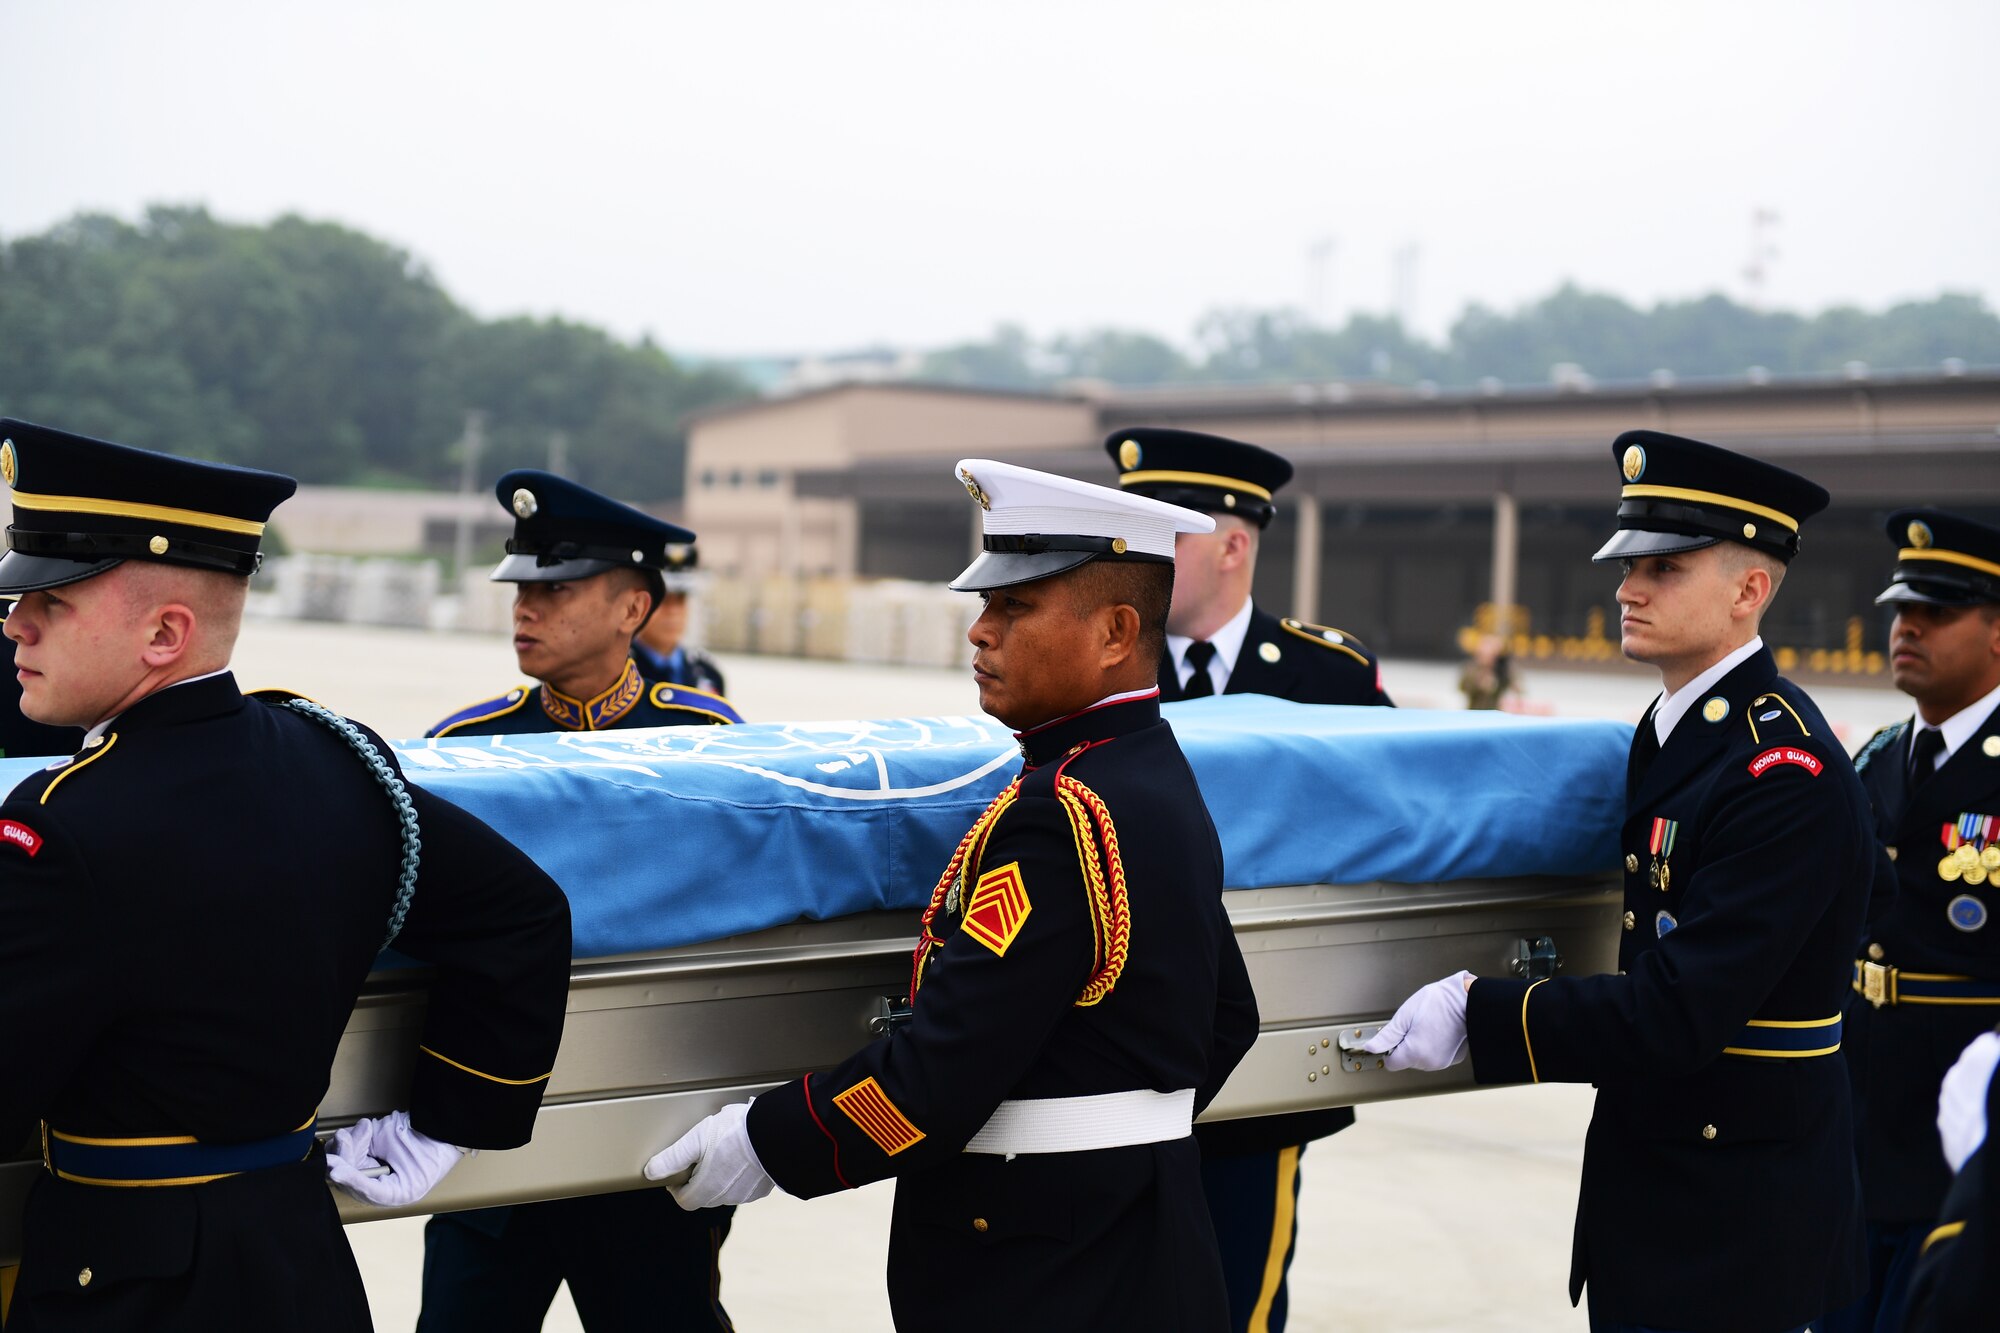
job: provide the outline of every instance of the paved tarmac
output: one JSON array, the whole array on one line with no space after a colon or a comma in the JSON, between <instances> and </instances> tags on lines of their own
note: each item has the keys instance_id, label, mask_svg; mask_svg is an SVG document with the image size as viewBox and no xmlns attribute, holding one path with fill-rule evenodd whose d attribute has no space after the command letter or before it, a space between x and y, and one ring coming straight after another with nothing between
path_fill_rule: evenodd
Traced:
<instances>
[{"instance_id":1,"label":"paved tarmac","mask_svg":"<svg viewBox=\"0 0 2000 1333\"><path fill-rule=\"evenodd\" d=\"M1311 1147L1304 1160L1290 1327L1300 1333L1394 1330L1487 1333L1587 1328L1565 1291L1577 1170L1592 1096L1589 1088L1555 1085L1478 1091L1363 1107L1355 1128ZM413 736L458 707L504 691L520 680L505 639L306 623L251 621L238 647L237 676L246 686L285 685L360 718L390 736ZM826 1333L873 1333L890 1327L882 1280L892 1188L885 1184L808 1203L777 1195L741 1210L723 1256L722 1297L737 1327L746 1333L811 1326ZM976 695L963 672L730 656L722 659L734 703L754 720L850 718L976 711ZM415 1324L422 1254L421 1219L408 1219L350 1227L379 1330L400 1333ZM1647 677L1631 670L1575 671L1524 672L1528 707L1567 716L1638 717L1653 694ZM1813 690L1852 750L1876 727L1908 712L1903 697L1879 685ZM1385 685L1404 707L1458 707L1455 665L1391 662L1384 666ZM565 1292L544 1325L552 1333L581 1330Z\"/></svg>"}]
</instances>

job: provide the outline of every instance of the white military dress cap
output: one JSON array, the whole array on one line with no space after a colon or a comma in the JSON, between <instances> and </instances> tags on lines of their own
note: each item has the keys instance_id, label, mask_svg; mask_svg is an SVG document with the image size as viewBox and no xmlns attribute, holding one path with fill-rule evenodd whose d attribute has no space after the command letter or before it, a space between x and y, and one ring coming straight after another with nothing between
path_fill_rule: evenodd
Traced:
<instances>
[{"instance_id":1,"label":"white military dress cap","mask_svg":"<svg viewBox=\"0 0 2000 1333\"><path fill-rule=\"evenodd\" d=\"M1212 533L1216 523L1211 516L1147 497L983 458L959 460L954 474L982 510L982 553L949 585L955 591L981 591L1028 582L1070 570L1094 559L1172 564L1176 533Z\"/></svg>"}]
</instances>

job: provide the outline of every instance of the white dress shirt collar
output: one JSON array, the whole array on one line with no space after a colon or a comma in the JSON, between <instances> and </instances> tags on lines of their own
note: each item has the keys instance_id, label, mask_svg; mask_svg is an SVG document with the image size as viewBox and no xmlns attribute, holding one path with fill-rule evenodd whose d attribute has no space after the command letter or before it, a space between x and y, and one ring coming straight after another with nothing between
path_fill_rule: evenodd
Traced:
<instances>
[{"instance_id":1,"label":"white dress shirt collar","mask_svg":"<svg viewBox=\"0 0 2000 1333\"><path fill-rule=\"evenodd\" d=\"M1235 662L1241 654L1253 608L1253 600L1247 597L1240 609L1207 640L1216 650L1208 666L1216 695L1224 693ZM1189 637L1169 633L1166 637L1167 649L1183 689L1193 674L1186 661L1186 650L1195 641Z\"/></svg>"},{"instance_id":2,"label":"white dress shirt collar","mask_svg":"<svg viewBox=\"0 0 2000 1333\"><path fill-rule=\"evenodd\" d=\"M1751 640L1732 652L1688 682L1679 690L1662 694L1654 711L1654 724L1659 744L1664 747L1675 726L1690 708L1736 667L1763 648L1762 636L1754 636Z\"/></svg>"},{"instance_id":3,"label":"white dress shirt collar","mask_svg":"<svg viewBox=\"0 0 2000 1333\"><path fill-rule=\"evenodd\" d=\"M1943 733L1944 747L1936 761L1940 766L1952 756L1979 731L2000 704L2000 687L1997 687L1976 702L1948 718L1935 728ZM1929 726L1919 716L1912 719L1909 744L1913 747L1918 733ZM1914 752L1906 749L1906 759Z\"/></svg>"}]
</instances>

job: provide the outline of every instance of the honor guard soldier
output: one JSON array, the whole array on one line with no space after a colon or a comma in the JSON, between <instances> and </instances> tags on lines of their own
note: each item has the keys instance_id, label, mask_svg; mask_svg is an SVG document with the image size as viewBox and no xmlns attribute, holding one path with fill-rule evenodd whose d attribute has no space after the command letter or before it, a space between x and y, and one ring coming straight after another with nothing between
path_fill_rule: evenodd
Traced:
<instances>
[{"instance_id":1,"label":"honor guard soldier","mask_svg":"<svg viewBox=\"0 0 2000 1333\"><path fill-rule=\"evenodd\" d=\"M1944 1077L1937 1107L1936 1124L1946 1165L1955 1173L1936 1225L1929 1229L1914 1258L1905 1317L1897 1327L1904 1333L1984 1333L1994 1326L1996 1311L2000 1311L2000 1152L1991 1143L1990 1126L2000 1122L2000 1080L1993 1077L2000 1060L2000 1033L1988 1032L1972 1041Z\"/></svg>"},{"instance_id":2,"label":"honor guard soldier","mask_svg":"<svg viewBox=\"0 0 2000 1333\"><path fill-rule=\"evenodd\" d=\"M673 549L693 542L694 534L545 471L519 470L499 478L496 498L515 518L515 530L491 579L516 584L513 642L520 670L538 681L453 714L428 734L452 738L741 722L728 700L699 688L646 679L633 659L635 636L660 603ZM658 1328L729 1328L719 1294L719 1251L728 1234L732 1209L685 1213L662 1190L643 1190L442 1214L428 1222L419 1333L534 1333L564 1281L589 1333Z\"/></svg>"},{"instance_id":3,"label":"honor guard soldier","mask_svg":"<svg viewBox=\"0 0 2000 1333\"><path fill-rule=\"evenodd\" d=\"M807 1198L898 1176L887 1285L897 1327L907 1330L1137 1329L1210 1331L1225 1326L1226 1303L1190 1125L1256 1036L1255 1002L1222 902L1220 846L1190 769L1159 711L1155 672L1171 589L1175 533L1208 530L1206 516L1148 499L991 461L964 460L957 475L983 511L984 550L951 586L980 593L986 605L969 632L982 708L1017 731L1024 767L960 841L921 918L908 1023L840 1064L716 1113L647 1164L648 1179L693 1175L670 1186L686 1206L753 1200L775 1185Z\"/></svg>"},{"instance_id":4,"label":"honor guard soldier","mask_svg":"<svg viewBox=\"0 0 2000 1333\"><path fill-rule=\"evenodd\" d=\"M1250 595L1260 535L1277 513L1273 495L1294 475L1291 463L1269 450L1216 436L1168 428L1134 428L1110 434L1104 445L1119 469L1121 489L1210 514L1217 523L1212 533L1185 534L1177 541L1174 595L1160 675L1162 702L1226 693L1268 695L1306 704L1390 705L1375 656L1354 636L1333 628L1273 615L1254 605Z\"/></svg>"},{"instance_id":5,"label":"honor guard soldier","mask_svg":"<svg viewBox=\"0 0 2000 1333\"><path fill-rule=\"evenodd\" d=\"M1599 1089L1585 1148L1570 1284L1573 1302L1588 1283L1592 1329L1738 1333L1794 1331L1853 1300L1866 1285L1841 1014L1866 903L1873 854L1861 785L1827 722L1805 693L1779 676L1757 629L1798 547L1801 522L1827 505L1825 490L1785 470L1705 444L1645 430L1620 435L1612 452L1624 482L1616 534L1594 557L1624 564L1618 594L1624 655L1660 669L1664 691L1639 722L1630 757L1622 841L1625 909L1618 974L1530 981L1457 975L1420 990L1363 1049L1388 1055L1388 1068L1443 1069L1470 1050L1477 1082L1593 1082Z\"/></svg>"},{"instance_id":6,"label":"honor guard soldier","mask_svg":"<svg viewBox=\"0 0 2000 1333\"><path fill-rule=\"evenodd\" d=\"M692 543L694 534L550 473L520 469L502 476L495 489L500 505L515 517L515 532L490 580L516 584L513 642L520 670L538 681L468 707L439 722L427 735L457 737L742 722L729 701L707 690L647 678L633 659L632 641L666 596L663 578L672 546Z\"/></svg>"},{"instance_id":7,"label":"honor guard soldier","mask_svg":"<svg viewBox=\"0 0 2000 1333\"><path fill-rule=\"evenodd\" d=\"M1217 436L1175 429L1135 428L1110 434L1104 447L1120 470L1121 489L1208 513L1216 522L1213 533L1182 533L1176 540L1173 604L1167 622L1167 656L1160 666L1162 697L1168 701L1223 693L1269 695L1303 703L1389 705L1376 660L1359 641L1339 630L1274 616L1254 605L1251 593L1261 533L1276 516L1275 494L1294 475L1290 462L1269 450ZM1295 1250L1301 1157L1309 1141L1336 1133L1355 1122L1351 1107L1228 1121L1198 1125L1204 1188L1219 1245L1230 1302L1230 1329L1282 1333L1288 1316L1288 1274Z\"/></svg>"},{"instance_id":8,"label":"honor guard soldier","mask_svg":"<svg viewBox=\"0 0 2000 1333\"><path fill-rule=\"evenodd\" d=\"M1830 1322L1836 1330L1899 1329L1907 1280L1950 1184L1935 1119L1940 1081L1961 1049L2000 1018L2000 925L1991 920L2000 902L2000 529L1937 510L1912 508L1891 515L1887 534L1899 551L1894 574L1877 602L1896 608L1890 636L1891 680L1916 702L1916 717L1878 731L1855 760L1873 808L1872 827L1883 852L1847 1011L1845 1054L1854 1088L1861 1178L1873 1282L1869 1298Z\"/></svg>"},{"instance_id":9,"label":"honor guard soldier","mask_svg":"<svg viewBox=\"0 0 2000 1333\"><path fill-rule=\"evenodd\" d=\"M648 679L689 686L718 695L727 694L722 673L712 658L685 643L691 597L699 580L697 547L692 543L669 543L663 574L662 600L632 642L633 658Z\"/></svg>"},{"instance_id":10,"label":"honor guard soldier","mask_svg":"<svg viewBox=\"0 0 2000 1333\"><path fill-rule=\"evenodd\" d=\"M175 458L0 419L0 473L15 489L0 591L20 598L7 621L30 719L84 729L78 751L22 781L0 807L0 1017L9 1063L0 1085L0 1145L40 1139L43 1167L30 1192L7 1333L275 1329L357 1333L370 1328L369 1306L326 1181L372 1202L405 1205L419 1198L470 1149L505 1149L527 1142L560 1037L569 979L569 912L559 889L526 857L473 816L403 780L392 749L370 730L293 694L243 695L227 668L268 516L296 487L290 477ZM405 1110L341 1130L329 1155L315 1140L316 1117L345 1024L378 952L387 944L436 966Z\"/></svg>"}]
</instances>

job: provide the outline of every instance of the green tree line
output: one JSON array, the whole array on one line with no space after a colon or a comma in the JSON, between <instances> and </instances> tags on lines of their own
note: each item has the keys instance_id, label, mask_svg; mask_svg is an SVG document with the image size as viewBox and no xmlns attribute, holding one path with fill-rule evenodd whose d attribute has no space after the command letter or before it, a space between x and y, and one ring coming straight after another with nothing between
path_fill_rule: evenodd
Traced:
<instances>
[{"instance_id":1,"label":"green tree line","mask_svg":"<svg viewBox=\"0 0 2000 1333\"><path fill-rule=\"evenodd\" d=\"M133 223L90 213L0 246L0 413L138 445L291 473L308 482L404 486L455 486L466 411L485 413L482 480L510 467L545 465L560 434L571 476L611 492L646 502L680 495L684 471L683 417L691 411L750 395L749 387L726 370L686 368L649 340L627 345L592 327L557 319L479 320L457 305L420 263L398 248L339 225L286 215L264 226L225 223L198 207L160 207Z\"/></svg>"},{"instance_id":2,"label":"green tree line","mask_svg":"<svg viewBox=\"0 0 2000 1333\"><path fill-rule=\"evenodd\" d=\"M1219 309L1204 316L1195 328L1191 353L1147 333L1109 328L1037 342L1018 326L1002 325L988 339L937 350L923 364L926 379L1024 389L1047 387L1068 378L1095 378L1118 384L1373 381L1469 388L1488 378L1515 385L1547 383L1557 365L1574 365L1596 380L1637 380L1663 370L1683 379L1744 374L1756 366L1772 374L1838 373L1857 360L1877 370L1936 370L1951 357L1973 365L2000 365L2000 319L1978 296L1951 294L1871 312L1840 306L1811 315L1748 308L1718 294L1641 309L1616 297L1568 285L1509 314L1474 303L1460 315L1441 344L1427 341L1387 316L1354 314L1342 328L1317 326L1293 310Z\"/></svg>"}]
</instances>

